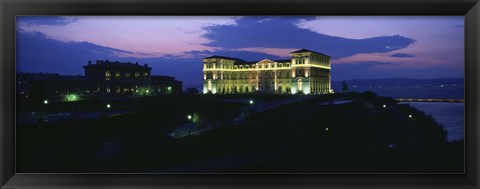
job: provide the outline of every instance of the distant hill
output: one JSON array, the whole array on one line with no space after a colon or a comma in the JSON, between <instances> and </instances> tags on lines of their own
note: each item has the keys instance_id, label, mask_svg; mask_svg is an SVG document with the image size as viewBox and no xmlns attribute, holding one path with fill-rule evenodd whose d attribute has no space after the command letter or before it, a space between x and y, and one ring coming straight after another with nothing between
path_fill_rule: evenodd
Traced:
<instances>
[{"instance_id":1,"label":"distant hill","mask_svg":"<svg viewBox=\"0 0 480 189\"><path fill-rule=\"evenodd\" d=\"M412 86L429 87L441 87L442 85L445 87L463 87L464 83L464 78L450 78L428 79L420 79L398 78L388 78L384 79L357 79L345 80L345 81L349 87L407 87ZM341 81L332 81L332 88L341 88Z\"/></svg>"}]
</instances>

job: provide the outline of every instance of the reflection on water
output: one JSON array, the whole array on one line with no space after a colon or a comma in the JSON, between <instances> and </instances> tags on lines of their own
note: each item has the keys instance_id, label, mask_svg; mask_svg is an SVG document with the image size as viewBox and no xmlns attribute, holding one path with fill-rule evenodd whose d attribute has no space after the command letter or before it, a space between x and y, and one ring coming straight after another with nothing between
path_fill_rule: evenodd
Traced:
<instances>
[{"instance_id":1,"label":"reflection on water","mask_svg":"<svg viewBox=\"0 0 480 189\"><path fill-rule=\"evenodd\" d=\"M406 102L402 104L408 104L424 112L428 115L431 115L435 120L441 124L448 133L448 140L451 141L457 140L464 139L464 122L465 124L464 115L464 103L459 103L461 102L456 103L440 102Z\"/></svg>"}]
</instances>

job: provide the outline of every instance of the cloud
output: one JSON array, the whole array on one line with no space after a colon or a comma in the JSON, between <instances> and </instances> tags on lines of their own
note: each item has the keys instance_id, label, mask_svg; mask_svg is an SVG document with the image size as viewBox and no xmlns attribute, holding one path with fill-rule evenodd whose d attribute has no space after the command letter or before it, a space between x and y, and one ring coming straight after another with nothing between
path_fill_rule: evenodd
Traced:
<instances>
[{"instance_id":1,"label":"cloud","mask_svg":"<svg viewBox=\"0 0 480 189\"><path fill-rule=\"evenodd\" d=\"M283 58L288 58L291 56L288 54L299 49L289 48L275 48L257 47L251 47L249 48L244 48L234 49L234 51L241 51L256 52L263 53L267 54L272 55Z\"/></svg>"},{"instance_id":2,"label":"cloud","mask_svg":"<svg viewBox=\"0 0 480 189\"><path fill-rule=\"evenodd\" d=\"M414 57L416 56L402 53L396 53L392 55L390 56L392 57L405 58L409 58Z\"/></svg>"},{"instance_id":3,"label":"cloud","mask_svg":"<svg viewBox=\"0 0 480 189\"><path fill-rule=\"evenodd\" d=\"M299 49L304 48L324 53L336 58L351 56L355 54L362 53L388 52L406 47L415 42L412 39L398 35L374 37L366 39L351 39L327 35L315 32L308 29L297 27L298 22L303 21L311 21L316 17L301 17L297 16L275 17L268 17L268 21L259 22L266 17L243 17L236 20L237 25L227 25L207 27L209 32L205 33L204 37L210 40L205 44L212 47L221 47L225 49L246 49L250 50L255 49L259 50L259 46L265 49ZM280 55L276 52L275 55Z\"/></svg>"},{"instance_id":4,"label":"cloud","mask_svg":"<svg viewBox=\"0 0 480 189\"><path fill-rule=\"evenodd\" d=\"M111 54L120 53L128 53L130 52L108 47L101 46L86 42L65 42L49 39L44 34L36 32L34 33L27 33L17 32L16 39L16 65L17 71L28 72L50 72L66 74L83 74L82 66L86 64L89 60L94 61L98 59L115 59L117 58Z\"/></svg>"},{"instance_id":5,"label":"cloud","mask_svg":"<svg viewBox=\"0 0 480 189\"><path fill-rule=\"evenodd\" d=\"M59 26L63 26L77 21L77 17L67 16L17 16L16 18L16 22L18 23L27 24L42 25Z\"/></svg>"},{"instance_id":6,"label":"cloud","mask_svg":"<svg viewBox=\"0 0 480 189\"><path fill-rule=\"evenodd\" d=\"M265 59L277 60L280 59L285 59L285 57L283 56L278 56L267 53L268 52L249 50L227 49L222 49L224 50L210 51L196 51L186 52L192 57L197 57L200 63L201 59L209 56L216 55L230 57L237 58L241 59L245 61L259 61Z\"/></svg>"},{"instance_id":7,"label":"cloud","mask_svg":"<svg viewBox=\"0 0 480 189\"><path fill-rule=\"evenodd\" d=\"M217 48L208 46L202 44L208 43L210 40L202 36L208 31L203 28L210 26L229 25L235 25L237 17L210 17L162 16L158 17L140 16L82 16L80 17L21 17L17 23L19 31L28 33L37 32L43 33L49 38L65 42L87 42L103 46L124 50L133 53L129 54L118 54L119 56L148 57L159 57L167 55L171 55L182 56L186 51L199 50L208 50L212 51ZM63 24L48 24L50 23L65 23Z\"/></svg>"},{"instance_id":8,"label":"cloud","mask_svg":"<svg viewBox=\"0 0 480 189\"><path fill-rule=\"evenodd\" d=\"M384 47L393 51L387 52L359 53L348 57L344 57L334 62L339 63L344 63L372 61L380 61L400 63L406 68L424 67L453 66L457 66L462 70L464 59L464 35L463 31L464 20L463 16L414 16L410 17L394 16L378 16L336 17L322 16L312 20L303 20L296 24L297 26L317 33L346 38L359 40L379 36L403 36L416 41L407 47L388 44ZM446 59L444 55L448 55Z\"/></svg>"},{"instance_id":9,"label":"cloud","mask_svg":"<svg viewBox=\"0 0 480 189\"><path fill-rule=\"evenodd\" d=\"M26 17L18 16L17 21L17 67L20 71L53 72L65 74L83 74L82 66L89 60L104 59L146 63L153 67L153 73L174 76L187 83L201 82L202 58L213 55L229 56L251 61L266 59L284 59L289 57L289 52L303 48L321 52L332 56L332 77L345 79L383 77L462 77L464 68L463 27L463 17L397 17L350 17L350 21L333 22L334 17L303 17L297 16L275 17L163 17Z\"/></svg>"}]
</instances>

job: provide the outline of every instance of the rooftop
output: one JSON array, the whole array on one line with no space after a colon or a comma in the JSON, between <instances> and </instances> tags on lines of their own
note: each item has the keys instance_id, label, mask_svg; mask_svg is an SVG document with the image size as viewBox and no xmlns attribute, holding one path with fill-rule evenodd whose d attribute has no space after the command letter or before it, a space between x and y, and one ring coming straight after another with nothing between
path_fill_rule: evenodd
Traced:
<instances>
[{"instance_id":1,"label":"rooftop","mask_svg":"<svg viewBox=\"0 0 480 189\"><path fill-rule=\"evenodd\" d=\"M307 52L311 52L319 54L330 57L331 56L329 56L325 54L310 50L306 49L301 49L296 51L290 52L293 53L300 53Z\"/></svg>"},{"instance_id":2,"label":"rooftop","mask_svg":"<svg viewBox=\"0 0 480 189\"><path fill-rule=\"evenodd\" d=\"M260 62L258 61L248 61L248 62L238 58L235 58L223 56L212 55L214 56L207 57L203 59L223 59L232 60L236 61L235 64L254 64ZM331 57L325 54L310 50L306 49L299 49L301 50L294 51L290 53L296 53L311 52L325 56ZM292 60L288 59L282 59L280 60L273 60L271 61L278 62L289 62Z\"/></svg>"},{"instance_id":3,"label":"rooftop","mask_svg":"<svg viewBox=\"0 0 480 189\"><path fill-rule=\"evenodd\" d=\"M140 65L137 61L136 63L126 62L118 62L120 61L111 62L108 60L97 60L95 64L92 64L90 60L88 63L88 65L83 66L84 68L91 67L98 67L113 66L118 67L137 68L144 68L153 69L150 67L148 67L148 64Z\"/></svg>"},{"instance_id":4,"label":"rooftop","mask_svg":"<svg viewBox=\"0 0 480 189\"><path fill-rule=\"evenodd\" d=\"M221 59L236 60L234 61L247 62L241 59L229 57L223 56L212 55L214 56L211 56L203 59L215 59L213 58Z\"/></svg>"}]
</instances>

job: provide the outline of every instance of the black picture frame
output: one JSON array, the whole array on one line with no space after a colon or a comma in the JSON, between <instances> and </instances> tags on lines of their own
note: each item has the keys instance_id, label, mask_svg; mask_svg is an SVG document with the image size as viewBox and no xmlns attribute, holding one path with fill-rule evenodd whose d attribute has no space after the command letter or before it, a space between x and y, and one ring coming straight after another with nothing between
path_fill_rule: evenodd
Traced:
<instances>
[{"instance_id":1,"label":"black picture frame","mask_svg":"<svg viewBox=\"0 0 480 189\"><path fill-rule=\"evenodd\" d=\"M102 188L108 187L131 188L208 188L212 187L227 188L296 188L300 187L315 188L350 188L354 187L365 188L377 187L385 188L478 188L480 184L479 163L479 110L479 93L480 4L478 0L345 0L233 0L228 1L216 0L197 1L193 0L139 0L108 0L104 1L82 0L70 0L66 1L54 0L0 0L1 35L0 54L1 59L0 70L0 105L0 188ZM465 15L465 131L466 167L465 174L296 174L134 174L15 174L15 163L15 18L19 15Z\"/></svg>"}]
</instances>

